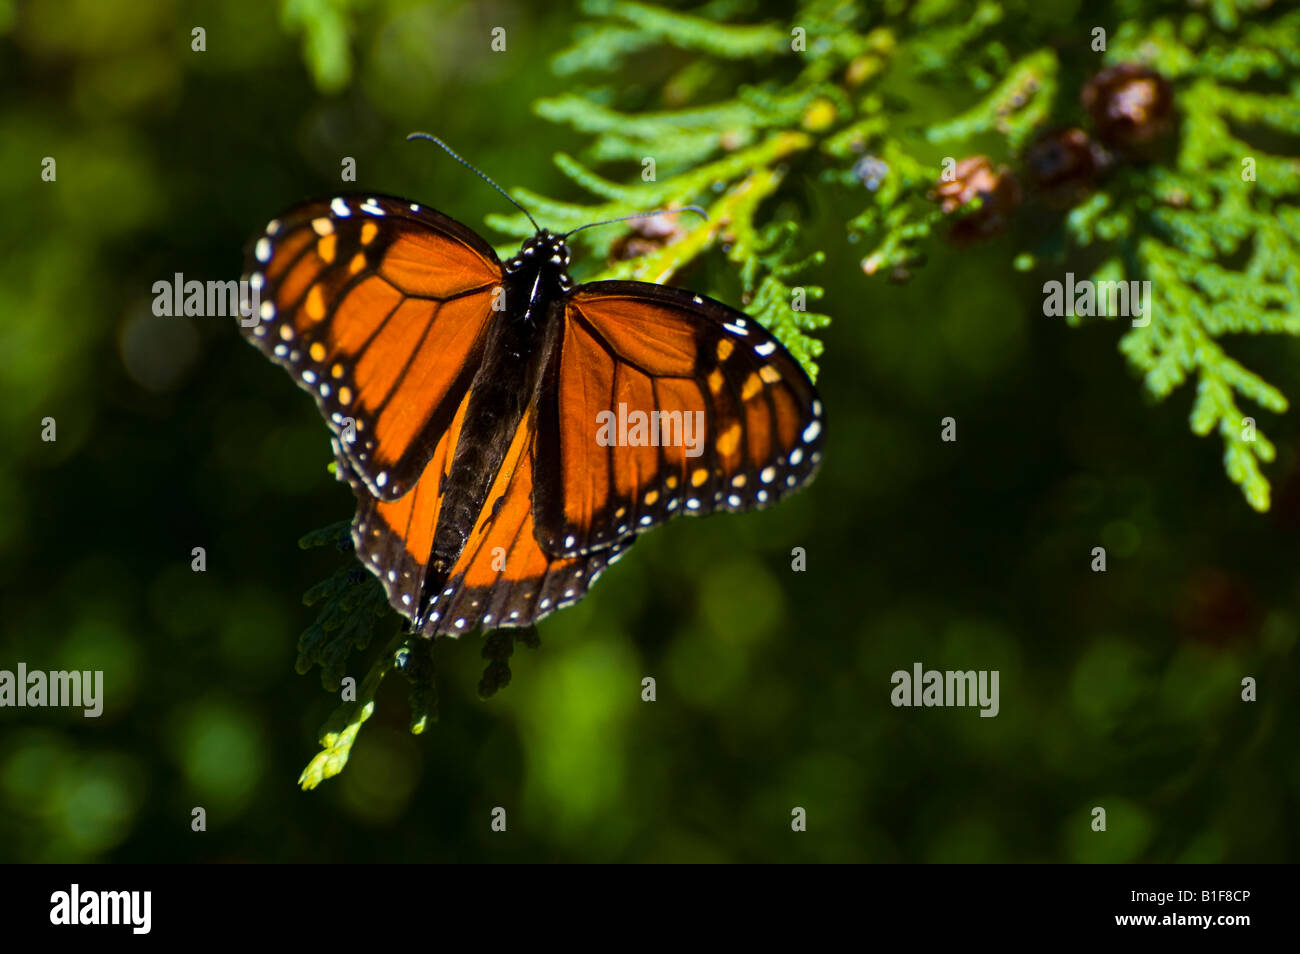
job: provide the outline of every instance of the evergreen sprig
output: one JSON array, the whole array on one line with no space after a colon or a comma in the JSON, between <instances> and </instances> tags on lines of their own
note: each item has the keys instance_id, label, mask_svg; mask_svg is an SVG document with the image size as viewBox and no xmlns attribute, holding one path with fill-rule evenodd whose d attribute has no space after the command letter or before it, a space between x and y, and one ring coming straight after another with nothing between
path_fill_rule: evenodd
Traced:
<instances>
[{"instance_id":1,"label":"evergreen sprig","mask_svg":"<svg viewBox=\"0 0 1300 954\"><path fill-rule=\"evenodd\" d=\"M1106 248L1110 275L1151 281L1154 320L1125 332L1120 350L1143 375L1147 390L1159 400L1192 379L1198 387L1190 417L1192 432L1204 436L1216 431L1223 441L1226 472L1256 510L1268 510L1271 488L1259 465L1274 460L1275 448L1237 403L1244 398L1277 415L1288 409L1284 394L1231 357L1223 342L1231 334L1300 336L1300 187L1300 159L1271 153L1259 143L1300 135L1300 59L1295 52L1300 36L1300 11L1242 28L1240 14L1259 11L1218 4L1213 20L1193 14L1182 21L1128 22L1116 34L1106 61L1147 63L1175 83L1182 123L1174 167L1143 166L1094 197L1095 215L1079 216L1068 223L1072 236L1081 246L1096 242ZM1258 92L1240 87L1257 79L1278 87L1275 92Z\"/></svg>"},{"instance_id":2,"label":"evergreen sprig","mask_svg":"<svg viewBox=\"0 0 1300 954\"><path fill-rule=\"evenodd\" d=\"M639 88L623 95L598 84L537 102L538 114L590 138L580 158L561 153L555 162L598 202L583 206L526 192L526 199L563 228L655 207L705 204L711 217L630 261L612 260L590 278L634 278L664 282L719 244L743 283L743 306L814 372L827 316L792 308L799 286L796 276L822 260L816 251L796 264L790 258L803 239L800 223L766 215L792 164L830 163L821 181L867 196L845 221L850 240L864 243L861 267L867 275L906 279L950 216L931 200L945 163L970 152L992 152L994 162L1015 169L1035 137L1078 114L1079 82L1064 85L1059 51L1045 32L1035 49L1031 24L1024 49L1010 50L1003 35L1011 3L887 3L878 8L835 0L805 1L787 23L724 24L736 5L715 1L686 14L621 0L587 0L575 43L555 58L552 69L567 77L660 69L657 99ZM1151 281L1154 319L1126 330L1118 346L1157 400L1191 380L1198 385L1190 426L1200 436L1216 430L1225 444L1225 470L1255 509L1268 509L1270 487L1259 466L1274 458L1274 447L1237 405L1244 398L1275 414L1288 408L1282 392L1235 361L1223 339L1232 334L1300 334L1297 282L1300 161L1256 145L1300 133L1300 11L1282 15L1252 2L1221 0L1199 11L1146 20L1133 4L1117 6L1130 15L1087 69L1122 63L1147 64L1172 83L1180 122L1178 152L1171 162L1116 162L1111 174L1061 219L1057 233L1036 237L1013 262L1020 269L1085 247L1102 262L1090 279ZM919 81L946 89L961 106L948 118L921 129L909 120L908 100ZM653 158L658 174L619 181L600 175L593 167L644 162ZM596 232L583 234L595 256L608 255L614 237ZM490 221L513 235L527 234L523 218L498 216ZM771 78L749 83L730 80L756 61ZM1243 180L1242 161L1254 162L1255 181ZM1089 45L1088 29L1079 28L1080 49ZM979 197L958 214L978 213Z\"/></svg>"}]
</instances>

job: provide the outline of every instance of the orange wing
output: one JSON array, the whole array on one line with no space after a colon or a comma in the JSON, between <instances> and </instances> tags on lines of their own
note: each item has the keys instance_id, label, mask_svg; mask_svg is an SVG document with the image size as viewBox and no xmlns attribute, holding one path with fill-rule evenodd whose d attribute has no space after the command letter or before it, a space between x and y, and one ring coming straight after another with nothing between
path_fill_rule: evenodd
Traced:
<instances>
[{"instance_id":1,"label":"orange wing","mask_svg":"<svg viewBox=\"0 0 1300 954\"><path fill-rule=\"evenodd\" d=\"M250 246L246 278L261 297L259 321L243 335L284 368L314 397L334 433L335 453L373 496L387 501L399 498L415 484L458 408L478 365L491 312L491 297L503 274L493 249L468 228L430 209L397 198L346 196L302 204L274 222Z\"/></svg>"},{"instance_id":2,"label":"orange wing","mask_svg":"<svg viewBox=\"0 0 1300 954\"><path fill-rule=\"evenodd\" d=\"M538 546L533 520L534 454L537 437L535 408L529 410L515 434L480 515L440 594L434 597L422 634L459 636L481 624L486 628L526 626L580 599L608 565L618 561L627 543L587 555L553 559ZM361 502L352 533L358 555L379 577L395 610L409 618L416 610L442 501L443 482L453 460L468 397L459 406L451 426L437 445L423 475L409 494L397 501L378 501L358 493Z\"/></svg>"},{"instance_id":3,"label":"orange wing","mask_svg":"<svg viewBox=\"0 0 1300 954\"><path fill-rule=\"evenodd\" d=\"M677 513L704 514L717 510L740 511L770 505L811 480L818 466L824 439L821 401L803 369L775 338L752 319L720 303L676 289L643 283L614 281L579 285L566 304L561 354L546 378L540 421L536 520L540 545L555 556L591 553L661 523Z\"/></svg>"}]
</instances>

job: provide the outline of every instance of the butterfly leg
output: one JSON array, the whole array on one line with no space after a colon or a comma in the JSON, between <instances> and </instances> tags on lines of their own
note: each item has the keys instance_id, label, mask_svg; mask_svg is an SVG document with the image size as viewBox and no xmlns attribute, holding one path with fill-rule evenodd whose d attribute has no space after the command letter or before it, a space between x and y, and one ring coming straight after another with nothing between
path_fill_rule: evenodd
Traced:
<instances>
[{"instance_id":1,"label":"butterfly leg","mask_svg":"<svg viewBox=\"0 0 1300 954\"><path fill-rule=\"evenodd\" d=\"M488 632L485 637L482 655L488 662L478 688L480 698L487 699L509 684L512 674L509 665L509 660L517 643L535 650L540 644L536 626L530 625L516 629L499 629Z\"/></svg>"}]
</instances>

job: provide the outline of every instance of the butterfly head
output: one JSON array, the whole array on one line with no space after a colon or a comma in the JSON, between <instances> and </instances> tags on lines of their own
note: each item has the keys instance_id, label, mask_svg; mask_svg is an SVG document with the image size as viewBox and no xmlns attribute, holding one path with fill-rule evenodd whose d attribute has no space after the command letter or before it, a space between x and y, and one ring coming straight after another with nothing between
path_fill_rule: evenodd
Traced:
<instances>
[{"instance_id":1,"label":"butterfly head","mask_svg":"<svg viewBox=\"0 0 1300 954\"><path fill-rule=\"evenodd\" d=\"M573 284L567 270L571 260L571 254L564 237L543 229L524 242L516 256L505 263L505 271L537 270L544 279L553 281L562 289L567 290Z\"/></svg>"}]
</instances>

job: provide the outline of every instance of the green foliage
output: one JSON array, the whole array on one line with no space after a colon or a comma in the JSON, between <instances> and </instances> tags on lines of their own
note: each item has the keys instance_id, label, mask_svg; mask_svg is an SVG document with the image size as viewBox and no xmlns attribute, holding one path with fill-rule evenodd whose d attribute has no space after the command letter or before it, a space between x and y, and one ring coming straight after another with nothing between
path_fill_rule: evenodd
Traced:
<instances>
[{"instance_id":1,"label":"green foliage","mask_svg":"<svg viewBox=\"0 0 1300 954\"><path fill-rule=\"evenodd\" d=\"M1182 121L1177 156L1171 164L1139 164L1123 169L1066 217L1066 233L1076 247L1093 249L1103 257L1093 281L1146 280L1152 283L1154 319L1136 324L1121 338L1120 349L1143 375L1148 392L1160 400L1191 378L1197 381L1197 396L1191 414L1192 431L1202 436L1217 430L1224 442L1226 471L1256 510L1269 508L1269 486L1258 465L1273 460L1274 446L1236 406L1239 395L1276 414L1287 409L1284 395L1230 357L1219 340L1233 333L1296 335L1300 328L1295 295L1300 249L1296 241L1296 209L1283 203L1300 195L1300 163L1250 144L1233 131L1247 129L1295 136L1300 130L1293 92L1251 93L1231 85L1263 76L1272 81L1286 81L1288 60L1294 74L1294 46L1300 17L1293 13L1267 28L1256 25L1238 37L1218 36L1201 16L1189 16L1176 28L1171 20L1126 23L1115 35L1105 60L1111 63L1146 63L1174 82Z\"/></svg>"},{"instance_id":2,"label":"green foliage","mask_svg":"<svg viewBox=\"0 0 1300 954\"><path fill-rule=\"evenodd\" d=\"M361 727L374 713L376 695L382 681L395 667L409 683L410 732L419 735L431 720L437 721L438 695L432 641L409 633L404 624L375 658L352 698L346 696L322 727L319 740L323 748L302 772L298 784L309 790L344 770ZM300 637L297 670L301 675L319 665L323 688L332 693L340 691L350 655L368 648L378 621L390 615L383 589L375 578L351 559L326 580L310 588L303 598L305 605L321 604L317 619ZM497 630L486 634L482 656L487 662L479 688L480 698L489 698L511 681L509 662L517 642L533 649L540 644L535 628L520 630ZM351 554L350 521L340 521L303 536L299 544L303 549L333 546Z\"/></svg>"},{"instance_id":3,"label":"green foliage","mask_svg":"<svg viewBox=\"0 0 1300 954\"><path fill-rule=\"evenodd\" d=\"M312 587L302 598L305 605L322 604L317 619L300 637L296 669L301 675L315 666L320 666L322 684L326 691L334 692L339 689L349 655L355 650L363 650L370 644L376 624L387 614L388 605L382 587L374 577L351 560L330 577ZM302 549L334 545L340 550L351 553L350 521L341 521L306 535L298 542Z\"/></svg>"},{"instance_id":4,"label":"green foliage","mask_svg":"<svg viewBox=\"0 0 1300 954\"><path fill-rule=\"evenodd\" d=\"M1111 274L1152 281L1154 319L1125 333L1119 347L1144 377L1148 391L1159 399L1192 378L1198 389L1191 415L1192 430L1201 437L1216 430L1224 442L1226 471L1256 510L1268 510L1270 490L1258 464L1274 460L1274 445L1248 421L1236 402L1239 395L1276 414L1289 407L1283 393L1230 357L1221 341L1230 334L1300 335L1300 209L1291 203L1300 198L1300 159L1273 154L1262 143L1300 135L1300 59L1295 52L1300 35L1300 11L1242 29L1234 7L1217 3L1214 23L1200 16L1124 24L1106 55L1109 62L1147 62L1174 82L1182 115L1180 146L1172 169L1157 164L1136 169L1093 197L1086 213L1070 219L1070 236L1080 245L1098 244L1105 250ZM1275 92L1253 92L1241 87L1257 79L1274 86Z\"/></svg>"},{"instance_id":5,"label":"green foliage","mask_svg":"<svg viewBox=\"0 0 1300 954\"><path fill-rule=\"evenodd\" d=\"M397 663L406 635L399 633L387 645L375 661L356 692L356 699L342 703L334 712L321 730L320 743L325 747L311 761L301 774L298 781L305 790L315 788L323 781L340 773L346 766L351 754L351 750L361 726L373 715L375 708L375 696L383 678Z\"/></svg>"},{"instance_id":6,"label":"green foliage","mask_svg":"<svg viewBox=\"0 0 1300 954\"><path fill-rule=\"evenodd\" d=\"M795 267L782 257L802 242L801 222L766 213L782 196L783 170L821 155L836 167L822 173L826 183L870 191L866 206L845 219L851 241L865 240L864 273L906 279L947 216L929 199L940 172L936 148L990 150L1012 165L1034 136L1077 113L1080 57L1089 48L1081 28L1067 83L1055 48L1011 50L999 32L1013 4L932 2L879 11L832 0L804 2L786 24L737 25L718 21L733 5L714 3L687 15L629 2L584 3L588 16L574 44L554 58L553 70L569 77L632 72L651 79L627 92L596 85L537 102L537 114L593 138L582 157L591 164L657 163L655 180L612 183L566 153L555 157L561 171L603 202L584 207L525 193L523 197L564 228L653 207L672 207L712 199L709 222L696 225L677 241L631 261L612 261L596 277L632 277L664 282L720 240L743 283L743 304L814 372L827 316L791 309L791 278L822 259L816 253ZM1145 63L1173 81L1181 123L1180 146L1173 162L1126 164L1045 237L1039 236L1014 263L1023 271L1045 256L1061 262L1067 243L1102 257L1093 279L1152 281L1156 319L1126 332L1119 346L1157 400L1192 378L1199 385L1190 424L1197 435L1217 431L1225 443L1225 469L1255 509L1267 510L1270 490L1258 464L1274 459L1274 446L1254 428L1244 429L1238 396L1278 414L1288 406L1281 392L1230 358L1220 339L1232 333L1296 335L1300 323L1295 286L1300 252L1294 199L1300 191L1300 163L1251 143L1243 129L1284 137L1300 134L1296 97L1298 12L1282 16L1249 3L1217 3L1206 15L1127 20L1085 70L1112 63ZM918 132L908 110L921 82L950 92L954 105L976 94L976 101ZM736 82L741 59L766 63L762 81ZM493 223L514 234L526 233L523 218L494 217ZM597 255L609 252L609 233L588 240ZM1242 160L1254 160L1257 181L1243 182ZM1241 86L1266 79L1272 91L1252 93ZM875 163L869 182L858 162ZM978 213L978 198L964 212Z\"/></svg>"},{"instance_id":7,"label":"green foliage","mask_svg":"<svg viewBox=\"0 0 1300 954\"><path fill-rule=\"evenodd\" d=\"M380 583L351 559L327 579L312 587L303 597L304 605L322 604L316 621L300 636L297 671L303 675L314 666L320 666L322 686L329 692L340 691L350 654L368 647L378 621L388 615L388 605ZM360 727L374 712L374 697L384 676L395 665L406 638L399 632L381 652L351 700L346 700L336 709L322 729L320 741L324 748L303 771L298 783L308 790L344 770ZM332 546L351 553L350 521L342 521L305 535L298 543L304 549Z\"/></svg>"},{"instance_id":8,"label":"green foliage","mask_svg":"<svg viewBox=\"0 0 1300 954\"><path fill-rule=\"evenodd\" d=\"M351 78L353 66L350 44L350 23L349 8L355 5L353 0L281 0L281 22L287 32L302 34L303 56L319 88L327 92L337 92L346 87Z\"/></svg>"},{"instance_id":9,"label":"green foliage","mask_svg":"<svg viewBox=\"0 0 1300 954\"><path fill-rule=\"evenodd\" d=\"M321 729L320 742L324 747L304 770L298 782L308 790L344 770L360 727L373 715L376 694L384 677L396 667L410 684L411 733L420 735L430 719L437 720L437 689L431 641L409 635L404 625L379 653L352 698L345 697ZM389 616L389 608L382 587L372 575L350 560L326 580L312 587L302 598L306 605L322 604L317 620L300 636L297 669L300 675L319 665L325 691L336 692L341 688L348 659L354 651L364 651L370 643L378 621ZM299 543L303 549L333 546L351 554L350 521L342 521L305 535ZM502 660L489 665L490 675L502 686L509 682L508 650Z\"/></svg>"}]
</instances>

